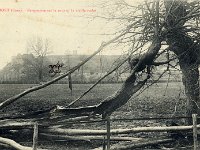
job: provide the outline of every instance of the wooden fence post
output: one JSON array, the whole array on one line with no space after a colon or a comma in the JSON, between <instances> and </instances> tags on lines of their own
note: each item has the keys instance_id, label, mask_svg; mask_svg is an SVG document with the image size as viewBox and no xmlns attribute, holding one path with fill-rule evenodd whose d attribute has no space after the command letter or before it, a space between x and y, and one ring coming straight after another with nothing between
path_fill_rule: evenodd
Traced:
<instances>
[{"instance_id":1,"label":"wooden fence post","mask_svg":"<svg viewBox=\"0 0 200 150\"><path fill-rule=\"evenodd\" d=\"M107 150L110 150L110 135L111 137L110 128L110 116L108 116L107 119Z\"/></svg>"},{"instance_id":2,"label":"wooden fence post","mask_svg":"<svg viewBox=\"0 0 200 150\"><path fill-rule=\"evenodd\" d=\"M194 150L197 150L198 148L197 134L197 114L192 114L193 124L193 136L194 146Z\"/></svg>"},{"instance_id":3,"label":"wooden fence post","mask_svg":"<svg viewBox=\"0 0 200 150\"><path fill-rule=\"evenodd\" d=\"M33 150L37 150L38 140L38 125L37 121L34 125L34 129L33 138Z\"/></svg>"},{"instance_id":4,"label":"wooden fence post","mask_svg":"<svg viewBox=\"0 0 200 150\"><path fill-rule=\"evenodd\" d=\"M106 139L104 135L103 142L103 150L106 150L106 141L105 143Z\"/></svg>"}]
</instances>

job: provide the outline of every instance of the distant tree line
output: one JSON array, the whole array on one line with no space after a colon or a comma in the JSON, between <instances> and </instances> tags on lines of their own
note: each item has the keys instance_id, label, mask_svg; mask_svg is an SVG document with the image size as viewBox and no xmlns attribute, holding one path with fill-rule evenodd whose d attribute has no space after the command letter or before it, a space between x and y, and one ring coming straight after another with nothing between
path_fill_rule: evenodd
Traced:
<instances>
[{"instance_id":1,"label":"distant tree line","mask_svg":"<svg viewBox=\"0 0 200 150\"><path fill-rule=\"evenodd\" d=\"M0 83L3 84L34 84L47 81L65 72L69 69L67 64L60 68L60 73L55 74L53 77L50 73L50 69L49 65L52 65L57 63L50 61L47 55L43 59L43 63L41 68L37 68L37 66L41 66L40 65L38 61L38 57L30 53L31 54L19 54L16 56L12 58L11 62L8 63L0 72ZM72 77L72 81L74 84L87 83L93 83L95 82L104 75L106 74L106 71L99 72L94 70L88 71L91 69L86 66L81 68L80 69L80 70L74 72L71 76ZM119 83L124 81L123 77L120 77L116 76L116 73L113 73L100 83ZM68 83L68 78L66 78L61 80L57 83L61 84L65 84ZM124 79L126 75L124 73Z\"/></svg>"},{"instance_id":2,"label":"distant tree line","mask_svg":"<svg viewBox=\"0 0 200 150\"><path fill-rule=\"evenodd\" d=\"M41 83L50 80L54 77L58 76L68 70L75 65L84 60L88 56L84 55L76 55L78 54L73 55L67 54L69 55L50 55L52 47L51 43L48 39L44 39L40 37L34 37L28 40L26 50L27 48L27 54L19 54L13 57L11 61L0 71L0 84L32 84ZM91 62L84 65L78 70L73 73L70 80L73 84L90 83L94 83L100 78L105 75L110 68L115 65L115 64L119 58L119 56L112 55L114 56L99 55L94 58ZM102 81L100 83L121 83L129 76L130 72L126 71L127 65L124 70L118 69ZM65 84L69 82L69 78L66 78L56 82L60 84ZM159 81L165 82L169 79L165 78ZM177 78L180 79L180 76Z\"/></svg>"}]
</instances>

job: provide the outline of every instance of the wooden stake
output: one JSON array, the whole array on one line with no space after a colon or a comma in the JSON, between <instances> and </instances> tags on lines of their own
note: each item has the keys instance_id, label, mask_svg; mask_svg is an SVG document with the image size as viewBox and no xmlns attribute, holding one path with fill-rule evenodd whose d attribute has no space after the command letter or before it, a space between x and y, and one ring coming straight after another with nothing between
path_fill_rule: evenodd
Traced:
<instances>
[{"instance_id":1,"label":"wooden stake","mask_svg":"<svg viewBox=\"0 0 200 150\"><path fill-rule=\"evenodd\" d=\"M106 140L104 135L103 142L103 150L106 150L106 141L105 143Z\"/></svg>"},{"instance_id":2,"label":"wooden stake","mask_svg":"<svg viewBox=\"0 0 200 150\"><path fill-rule=\"evenodd\" d=\"M38 140L38 125L37 121L34 125L34 129L33 140L33 150L37 150Z\"/></svg>"},{"instance_id":3,"label":"wooden stake","mask_svg":"<svg viewBox=\"0 0 200 150\"><path fill-rule=\"evenodd\" d=\"M110 138L111 134L110 129L110 117L108 115L107 120L107 150L110 150Z\"/></svg>"},{"instance_id":4,"label":"wooden stake","mask_svg":"<svg viewBox=\"0 0 200 150\"><path fill-rule=\"evenodd\" d=\"M104 135L103 142L103 150L106 150L106 140L105 136L107 135ZM106 118L103 114L102 117L103 120L106 119Z\"/></svg>"},{"instance_id":5,"label":"wooden stake","mask_svg":"<svg viewBox=\"0 0 200 150\"><path fill-rule=\"evenodd\" d=\"M198 148L197 134L197 114L192 114L193 124L193 136L194 146L194 150L197 150Z\"/></svg>"}]
</instances>

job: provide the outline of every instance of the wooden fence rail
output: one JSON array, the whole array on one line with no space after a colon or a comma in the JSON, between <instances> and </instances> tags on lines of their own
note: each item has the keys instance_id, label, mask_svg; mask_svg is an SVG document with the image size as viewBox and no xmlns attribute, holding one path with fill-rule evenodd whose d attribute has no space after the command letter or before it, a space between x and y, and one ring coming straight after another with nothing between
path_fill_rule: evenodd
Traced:
<instances>
[{"instance_id":1,"label":"wooden fence rail","mask_svg":"<svg viewBox=\"0 0 200 150\"><path fill-rule=\"evenodd\" d=\"M38 142L38 134L40 134L46 136L52 135L50 136L61 134L60 138L78 139L77 138L78 135L80 140L81 138L79 137L84 137L84 139L90 140L90 137L93 137L92 139L96 139L94 137L97 136L99 140L104 138L103 137L104 135L106 142L106 149L108 150L112 149L110 145L111 144L110 140L119 140L123 141L128 140L132 141L132 138L130 137L126 137L121 139L116 137L113 137L113 135L126 134L142 132L161 132L174 131L178 131L193 130L193 136L194 150L198 150L198 142L197 138L198 132L197 130L200 128L200 124L197 124L197 118L198 118L196 114L193 114L192 117L193 121L193 125L187 126L171 126L157 127L139 127L127 129L111 129L111 125L112 121L130 121L138 119L139 120L148 120L155 119L153 120L162 119L171 119L176 118L180 119L182 118L186 118L186 116L182 117L172 117L174 118L166 117L156 117L146 118L120 119L110 119L110 117L105 118L107 119L88 121L79 121L79 123L86 123L105 122L106 124L106 130L102 130L80 129L70 129L60 128L57 126L50 126L46 128L43 128L42 124L35 122L37 123L31 122L22 122L12 121L12 119L10 123L7 123L7 120L1 124L1 120L0 123L0 129L6 129L6 128L10 130L15 129L20 129L25 128L34 129L33 138L33 145L32 150L38 150L37 146ZM2 142L0 139L0 143L4 142L5 141L2 137ZM74 124L78 122L77 121L76 118ZM134 139L133 141L136 141L139 139ZM171 140L166 140L169 141Z\"/></svg>"}]
</instances>

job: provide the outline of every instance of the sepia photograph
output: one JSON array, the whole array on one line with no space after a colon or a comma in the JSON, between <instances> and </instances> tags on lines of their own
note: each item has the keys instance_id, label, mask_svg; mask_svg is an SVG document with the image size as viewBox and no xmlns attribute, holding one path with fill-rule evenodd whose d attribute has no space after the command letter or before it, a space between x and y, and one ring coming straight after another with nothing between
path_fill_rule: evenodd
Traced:
<instances>
[{"instance_id":1,"label":"sepia photograph","mask_svg":"<svg viewBox=\"0 0 200 150\"><path fill-rule=\"evenodd\" d=\"M200 42L200 0L195 0L0 0L0 7L0 94L0 150L200 150L200 91L199 86Z\"/></svg>"}]
</instances>

